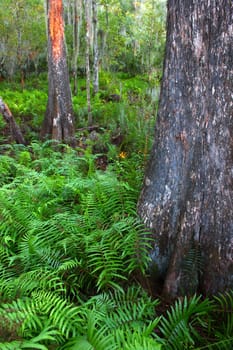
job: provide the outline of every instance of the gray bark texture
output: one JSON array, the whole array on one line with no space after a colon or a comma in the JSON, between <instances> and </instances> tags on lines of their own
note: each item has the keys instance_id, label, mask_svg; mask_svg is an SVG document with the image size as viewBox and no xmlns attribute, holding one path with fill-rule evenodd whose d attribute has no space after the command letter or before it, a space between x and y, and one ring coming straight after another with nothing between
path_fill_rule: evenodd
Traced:
<instances>
[{"instance_id":1,"label":"gray bark texture","mask_svg":"<svg viewBox=\"0 0 233 350\"><path fill-rule=\"evenodd\" d=\"M206 295L224 291L233 287L233 116L233 0L168 0L167 39L164 69L159 108L155 134L155 140L146 172L142 191L138 204L138 212L152 232L154 239L154 246L151 253L152 259L151 278L157 287L160 280L163 287L163 293L171 297L199 292Z\"/></svg>"},{"instance_id":2,"label":"gray bark texture","mask_svg":"<svg viewBox=\"0 0 233 350\"><path fill-rule=\"evenodd\" d=\"M41 133L42 138L49 136L54 140L75 146L75 130L71 94L68 69L66 55L63 14L62 0L48 0L47 8L48 10L48 81L49 87L47 107Z\"/></svg>"}]
</instances>

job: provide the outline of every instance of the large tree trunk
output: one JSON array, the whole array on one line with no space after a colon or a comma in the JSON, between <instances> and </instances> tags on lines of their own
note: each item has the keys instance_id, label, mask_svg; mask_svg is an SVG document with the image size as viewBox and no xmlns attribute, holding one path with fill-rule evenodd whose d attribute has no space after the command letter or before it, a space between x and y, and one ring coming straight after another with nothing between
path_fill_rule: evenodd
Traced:
<instances>
[{"instance_id":1,"label":"large tree trunk","mask_svg":"<svg viewBox=\"0 0 233 350\"><path fill-rule=\"evenodd\" d=\"M75 130L73 116L73 112L70 87L69 82L68 66L67 66L64 30L63 11L62 0L48 0L47 6L48 12L48 72L49 90L47 108L44 121L42 128L41 135L43 137L51 134L52 139L67 143L73 146L75 145Z\"/></svg>"},{"instance_id":2,"label":"large tree trunk","mask_svg":"<svg viewBox=\"0 0 233 350\"><path fill-rule=\"evenodd\" d=\"M168 0L167 41L164 71L155 140L145 177L143 189L138 204L138 210L145 223L152 229L155 241L152 258L157 270L153 280L163 279L163 293L172 296L193 293L197 291L207 294L213 294L233 287L233 141L232 137L233 127L232 113L233 109L232 93L233 89L233 0L213 0L209 1L191 0L184 1Z\"/></svg>"},{"instance_id":3,"label":"large tree trunk","mask_svg":"<svg viewBox=\"0 0 233 350\"><path fill-rule=\"evenodd\" d=\"M16 143L25 145L26 143L19 126L17 124L9 108L5 102L0 97L0 115L1 113L3 117L9 127L10 131L11 137Z\"/></svg>"}]
</instances>

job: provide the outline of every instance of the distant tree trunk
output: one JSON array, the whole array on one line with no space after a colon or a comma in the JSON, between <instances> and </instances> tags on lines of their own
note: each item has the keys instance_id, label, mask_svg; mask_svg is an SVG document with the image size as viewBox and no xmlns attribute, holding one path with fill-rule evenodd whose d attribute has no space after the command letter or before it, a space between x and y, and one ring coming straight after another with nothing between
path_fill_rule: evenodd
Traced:
<instances>
[{"instance_id":1,"label":"distant tree trunk","mask_svg":"<svg viewBox=\"0 0 233 350\"><path fill-rule=\"evenodd\" d=\"M213 294L233 287L233 126L233 102L232 98L233 84L233 0L216 0L210 1L190 0L184 1L168 0L167 41L164 71L154 145L145 175L144 183L138 205L138 212L153 233L155 243L152 252L152 258L156 272L152 278L156 283L162 278L164 293L172 297L184 294L191 294L197 291L207 294Z\"/></svg>"},{"instance_id":2,"label":"distant tree trunk","mask_svg":"<svg viewBox=\"0 0 233 350\"><path fill-rule=\"evenodd\" d=\"M22 89L24 89L25 85L25 70L23 66L23 60L22 41L22 22L21 17L24 7L22 1L16 1L15 4L15 21L17 37L17 62L18 68L20 72L20 80Z\"/></svg>"},{"instance_id":3,"label":"distant tree trunk","mask_svg":"<svg viewBox=\"0 0 233 350\"><path fill-rule=\"evenodd\" d=\"M98 43L98 17L97 4L97 0L92 0L93 16L93 51L94 55L93 74L93 86L94 94L98 93L99 89L99 62Z\"/></svg>"},{"instance_id":4,"label":"distant tree trunk","mask_svg":"<svg viewBox=\"0 0 233 350\"><path fill-rule=\"evenodd\" d=\"M80 42L79 41L80 33L80 29L82 17L82 0L74 0L73 7L73 56L72 69L74 80L74 95L77 95L78 90L77 71L78 65L77 67L77 62L79 54L79 46Z\"/></svg>"},{"instance_id":5,"label":"distant tree trunk","mask_svg":"<svg viewBox=\"0 0 233 350\"><path fill-rule=\"evenodd\" d=\"M104 31L100 32L101 46L101 56L102 66L105 70L109 70L109 61L107 51L108 53L108 43L109 25L109 11L108 6L109 6L105 1L104 5L105 15L106 31Z\"/></svg>"},{"instance_id":6,"label":"distant tree trunk","mask_svg":"<svg viewBox=\"0 0 233 350\"><path fill-rule=\"evenodd\" d=\"M41 133L43 138L51 134L52 139L67 143L73 146L75 145L75 130L73 116L73 112L67 62L66 57L66 52L64 32L63 9L62 0L48 0L47 6L48 12L48 79L49 87L47 107Z\"/></svg>"},{"instance_id":7,"label":"distant tree trunk","mask_svg":"<svg viewBox=\"0 0 233 350\"><path fill-rule=\"evenodd\" d=\"M93 121L92 119L91 104L90 81L91 79L90 72L90 22L91 24L90 15L90 8L91 10L90 4L89 4L91 0L85 0L85 9L86 29L86 88L87 98L88 118L88 125L91 125Z\"/></svg>"},{"instance_id":8,"label":"distant tree trunk","mask_svg":"<svg viewBox=\"0 0 233 350\"><path fill-rule=\"evenodd\" d=\"M23 136L21 131L14 118L9 108L5 102L0 98L0 114L1 114L8 125L10 129L11 136L14 141L19 144L23 144L25 145L26 143Z\"/></svg>"},{"instance_id":9,"label":"distant tree trunk","mask_svg":"<svg viewBox=\"0 0 233 350\"><path fill-rule=\"evenodd\" d=\"M72 9L71 0L66 0L65 4L66 4L67 21L66 24L67 22L69 26L70 25L72 24Z\"/></svg>"}]
</instances>

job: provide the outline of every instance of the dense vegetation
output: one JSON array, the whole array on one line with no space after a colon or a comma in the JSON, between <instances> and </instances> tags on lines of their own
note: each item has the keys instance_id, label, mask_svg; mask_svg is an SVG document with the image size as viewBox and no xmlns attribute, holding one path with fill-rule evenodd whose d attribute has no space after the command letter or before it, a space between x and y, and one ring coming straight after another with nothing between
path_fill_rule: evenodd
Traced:
<instances>
[{"instance_id":1,"label":"dense vegetation","mask_svg":"<svg viewBox=\"0 0 233 350\"><path fill-rule=\"evenodd\" d=\"M1 69L0 95L10 108L26 139L27 146L14 144L4 118L0 117L0 349L5 350L29 349L134 350L230 349L233 341L233 293L229 292L210 299L195 295L169 303L153 293L147 279L150 256L151 237L137 216L136 207L146 161L152 144L158 100L164 42L164 22L162 17L151 17L153 1L144 9L147 14L140 23L145 30L140 31L140 26L135 26L135 12L129 1L101 1L104 10L100 15L100 23L105 31L108 23L108 55L103 55L103 68L100 73L100 90L92 99L93 126L87 126L86 84L83 72L84 57L80 54L79 63L78 95L73 97L78 145L75 149L52 141L41 142L39 136L47 101L47 90L46 61L43 7L40 1L28 1L25 9L21 6L23 1L4 0L7 10L7 25L0 27L4 38L10 39L4 42L4 52ZM68 49L72 57L72 30L66 11ZM13 29L17 23L18 32L24 27L20 55L17 55L17 33ZM126 36L118 32L119 24L128 31ZM22 68L27 62L26 74L22 85ZM135 41L135 37L140 44L140 49L135 51ZM39 54L34 57L27 55L37 50ZM107 9L109 17L106 24L105 19ZM156 41L152 40L155 34L160 38ZM40 16L35 17L33 11L38 11ZM193 267L187 264L190 274ZM28 28L28 18L32 19ZM107 4L111 4L112 13Z\"/></svg>"},{"instance_id":2,"label":"dense vegetation","mask_svg":"<svg viewBox=\"0 0 233 350\"><path fill-rule=\"evenodd\" d=\"M149 255L150 236L138 219L136 212L136 204L143 176L144 166L151 143L155 118L156 104L149 93L148 84L143 77L130 78L113 76L106 73L102 75L103 95L95 96L94 105L96 109L94 130L85 129L85 97L81 95L73 101L81 128L77 129L79 145L76 149L50 141L41 144L37 139L46 99L46 91L41 88L47 84L43 79L30 80L27 90L22 91L19 84L1 83L6 88L2 93L15 115L27 138L28 146L10 144L6 126L1 118L0 196L1 234L1 264L0 287L1 292L0 329L0 349L112 349L228 349L232 341L233 321L232 315L233 293L221 295L211 300L195 296L178 301L170 307L154 297L147 283L146 275L150 260ZM106 102L106 98L120 83L122 87L122 100Z\"/></svg>"}]
</instances>

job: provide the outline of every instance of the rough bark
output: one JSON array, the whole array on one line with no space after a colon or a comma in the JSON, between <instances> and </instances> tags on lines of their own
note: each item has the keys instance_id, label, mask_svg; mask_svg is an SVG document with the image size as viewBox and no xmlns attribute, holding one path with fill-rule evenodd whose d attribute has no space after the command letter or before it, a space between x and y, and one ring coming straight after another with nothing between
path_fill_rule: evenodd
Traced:
<instances>
[{"instance_id":1,"label":"rough bark","mask_svg":"<svg viewBox=\"0 0 233 350\"><path fill-rule=\"evenodd\" d=\"M25 145L26 143L23 136L21 131L14 118L9 108L5 102L0 98L0 112L8 125L10 129L11 136L14 141L19 144L23 144Z\"/></svg>"},{"instance_id":2,"label":"rough bark","mask_svg":"<svg viewBox=\"0 0 233 350\"><path fill-rule=\"evenodd\" d=\"M233 120L232 116L233 104L232 94L233 88L233 2L229 0L190 0L184 1L168 0L167 40L164 71L154 145L150 157L138 206L139 214L153 233L155 244L152 251L152 259L157 271L152 278L156 281L163 279L163 292L170 296L191 294L197 291L207 294L213 294L233 287L233 169Z\"/></svg>"},{"instance_id":3,"label":"rough bark","mask_svg":"<svg viewBox=\"0 0 233 350\"><path fill-rule=\"evenodd\" d=\"M75 132L71 94L66 56L66 51L64 31L63 11L62 0L48 0L47 6L48 12L48 72L49 91L47 107L41 133L43 138L49 135L55 140L67 143L73 146L75 145Z\"/></svg>"}]
</instances>

